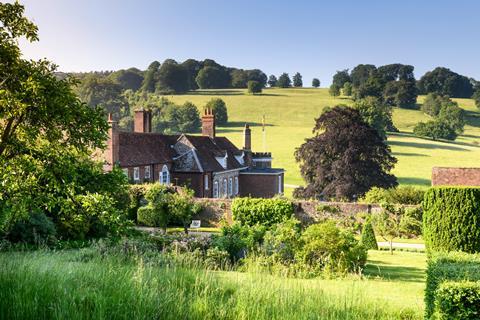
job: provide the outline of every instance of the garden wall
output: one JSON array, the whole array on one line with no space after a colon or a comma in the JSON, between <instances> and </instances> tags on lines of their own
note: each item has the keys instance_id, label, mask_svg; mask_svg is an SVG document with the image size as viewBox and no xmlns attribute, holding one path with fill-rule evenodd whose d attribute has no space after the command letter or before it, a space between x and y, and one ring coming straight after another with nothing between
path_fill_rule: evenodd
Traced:
<instances>
[{"instance_id":1,"label":"garden wall","mask_svg":"<svg viewBox=\"0 0 480 320\"><path fill-rule=\"evenodd\" d=\"M466 168L444 167L434 167L432 170L432 186L480 186L480 168Z\"/></svg>"},{"instance_id":2,"label":"garden wall","mask_svg":"<svg viewBox=\"0 0 480 320\"><path fill-rule=\"evenodd\" d=\"M332 202L298 200L293 201L295 209L295 216L304 224L309 224L317 222L326 218L350 217L354 218L357 213L364 212L377 212L381 209L380 205L374 204L371 205L362 203ZM222 220L232 224L232 218L231 207L232 199L212 199L198 198L197 201L203 204L203 210L197 215L192 218L195 220L201 220L204 227L216 227L220 226Z\"/></svg>"}]
</instances>

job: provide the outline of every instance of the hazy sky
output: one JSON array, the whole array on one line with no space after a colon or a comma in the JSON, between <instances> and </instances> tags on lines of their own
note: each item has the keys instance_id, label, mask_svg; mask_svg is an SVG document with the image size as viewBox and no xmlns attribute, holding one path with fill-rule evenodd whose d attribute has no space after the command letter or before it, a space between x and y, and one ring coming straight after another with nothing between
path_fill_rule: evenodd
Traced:
<instances>
[{"instance_id":1,"label":"hazy sky","mask_svg":"<svg viewBox=\"0 0 480 320\"><path fill-rule=\"evenodd\" d=\"M22 45L26 57L38 59L45 57L59 65L62 71L112 70L131 67L146 68L151 61L172 58L180 62L188 58L202 59L211 58L224 65L242 68L259 68L269 75L287 72L291 75L298 71L303 75L305 85L310 85L312 77L318 77L324 86L329 85L336 70L351 68L360 63L382 64L401 63L414 65L417 78L437 66L445 66L461 74L480 79L480 18L480 0L424 0L342 1L224 0L173 1L160 0L20 0L26 7L26 13L40 28L40 42Z\"/></svg>"}]
</instances>

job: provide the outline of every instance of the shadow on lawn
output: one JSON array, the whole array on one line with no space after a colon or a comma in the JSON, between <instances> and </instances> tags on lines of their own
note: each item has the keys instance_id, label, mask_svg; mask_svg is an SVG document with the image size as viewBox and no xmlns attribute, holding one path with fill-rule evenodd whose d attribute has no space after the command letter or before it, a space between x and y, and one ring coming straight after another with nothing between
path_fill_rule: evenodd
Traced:
<instances>
[{"instance_id":1,"label":"shadow on lawn","mask_svg":"<svg viewBox=\"0 0 480 320\"><path fill-rule=\"evenodd\" d=\"M368 277L378 277L387 280L395 280L409 282L423 282L425 279L425 270L420 268L404 266L394 265L387 265L383 262L375 261L369 261L366 266L364 270L364 274Z\"/></svg>"},{"instance_id":2,"label":"shadow on lawn","mask_svg":"<svg viewBox=\"0 0 480 320\"><path fill-rule=\"evenodd\" d=\"M227 90L200 90L190 91L185 94L190 95L200 95L213 96L232 95L244 95L244 94L243 90L231 90L225 89Z\"/></svg>"},{"instance_id":3,"label":"shadow on lawn","mask_svg":"<svg viewBox=\"0 0 480 320\"><path fill-rule=\"evenodd\" d=\"M428 157L428 155L417 153L401 152L393 152L392 155L395 156L411 156L424 157Z\"/></svg>"},{"instance_id":4,"label":"shadow on lawn","mask_svg":"<svg viewBox=\"0 0 480 320\"><path fill-rule=\"evenodd\" d=\"M455 151L471 151L469 150L461 147L448 145L438 144L427 143L423 143L408 141L388 141L389 146L395 146L412 147L426 149L437 149Z\"/></svg>"},{"instance_id":5,"label":"shadow on lawn","mask_svg":"<svg viewBox=\"0 0 480 320\"><path fill-rule=\"evenodd\" d=\"M430 186L431 184L431 180L429 179L420 178L416 177L398 177L397 180L399 184L404 185L421 185Z\"/></svg>"}]
</instances>

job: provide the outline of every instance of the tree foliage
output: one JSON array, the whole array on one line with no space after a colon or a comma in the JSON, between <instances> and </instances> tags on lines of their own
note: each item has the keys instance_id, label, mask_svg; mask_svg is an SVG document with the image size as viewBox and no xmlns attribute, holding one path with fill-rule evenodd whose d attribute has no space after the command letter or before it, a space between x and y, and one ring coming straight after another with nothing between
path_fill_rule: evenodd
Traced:
<instances>
[{"instance_id":1,"label":"tree foliage","mask_svg":"<svg viewBox=\"0 0 480 320\"><path fill-rule=\"evenodd\" d=\"M332 84L329 88L329 94L334 97L336 97L340 95L340 88L337 84L333 83Z\"/></svg>"},{"instance_id":2,"label":"tree foliage","mask_svg":"<svg viewBox=\"0 0 480 320\"><path fill-rule=\"evenodd\" d=\"M392 108L384 103L379 99L374 97L366 97L366 98L355 101L354 108L358 110L364 122L376 129L378 133L382 138L386 140L387 136L386 134L388 129L393 127L392 116Z\"/></svg>"},{"instance_id":3,"label":"tree foliage","mask_svg":"<svg viewBox=\"0 0 480 320\"><path fill-rule=\"evenodd\" d=\"M218 125L222 125L223 126L227 124L228 120L228 116L226 103L221 99L219 98L211 98L213 99L209 100L205 106L205 108L208 108L212 110L214 115L215 115L215 120Z\"/></svg>"},{"instance_id":4,"label":"tree foliage","mask_svg":"<svg viewBox=\"0 0 480 320\"><path fill-rule=\"evenodd\" d=\"M312 81L312 87L316 88L320 87L320 80L317 78L313 78Z\"/></svg>"},{"instance_id":5,"label":"tree foliage","mask_svg":"<svg viewBox=\"0 0 480 320\"><path fill-rule=\"evenodd\" d=\"M293 86L296 87L302 87L303 85L302 77L300 73L298 71L293 77Z\"/></svg>"},{"instance_id":6,"label":"tree foliage","mask_svg":"<svg viewBox=\"0 0 480 320\"><path fill-rule=\"evenodd\" d=\"M277 77L274 75L270 75L268 79L268 85L271 87L276 87L277 85Z\"/></svg>"},{"instance_id":7,"label":"tree foliage","mask_svg":"<svg viewBox=\"0 0 480 320\"><path fill-rule=\"evenodd\" d=\"M469 78L456 73L447 68L438 67L421 77L417 84L421 94L426 94L435 92L444 96L447 96L455 98L470 98L473 93L473 86Z\"/></svg>"},{"instance_id":8,"label":"tree foliage","mask_svg":"<svg viewBox=\"0 0 480 320\"><path fill-rule=\"evenodd\" d=\"M291 80L288 74L289 73L282 73L278 79L277 82L276 86L282 88L286 88L291 87Z\"/></svg>"},{"instance_id":9,"label":"tree foliage","mask_svg":"<svg viewBox=\"0 0 480 320\"><path fill-rule=\"evenodd\" d=\"M166 60L160 67L157 74L156 92L163 94L178 93L184 93L190 89L189 74L187 70L184 66L179 64L173 60Z\"/></svg>"},{"instance_id":10,"label":"tree foliage","mask_svg":"<svg viewBox=\"0 0 480 320\"><path fill-rule=\"evenodd\" d=\"M261 93L263 88L263 87L260 82L250 80L252 81L248 81L247 88L248 86L248 92L252 94Z\"/></svg>"},{"instance_id":11,"label":"tree foliage","mask_svg":"<svg viewBox=\"0 0 480 320\"><path fill-rule=\"evenodd\" d=\"M389 173L397 161L390 153L390 149L376 130L369 126L363 119L359 111L345 106L338 106L325 112L316 120L316 124L313 129L314 137L307 139L295 152L296 161L300 163L301 174L308 185L304 188L296 190L296 196L318 198L354 199L360 197L372 187L377 186L386 188L398 185L395 176Z\"/></svg>"},{"instance_id":12,"label":"tree foliage","mask_svg":"<svg viewBox=\"0 0 480 320\"><path fill-rule=\"evenodd\" d=\"M361 239L360 241L363 246L367 249L369 249L378 250L378 246L375 235L374 230L370 221L368 221L364 224L361 235Z\"/></svg>"},{"instance_id":13,"label":"tree foliage","mask_svg":"<svg viewBox=\"0 0 480 320\"><path fill-rule=\"evenodd\" d=\"M332 83L336 85L337 87L342 88L344 87L345 83L349 82L350 84L351 82L351 78L348 69L344 69L346 70L339 71L338 70L334 76L333 75L333 79Z\"/></svg>"}]
</instances>

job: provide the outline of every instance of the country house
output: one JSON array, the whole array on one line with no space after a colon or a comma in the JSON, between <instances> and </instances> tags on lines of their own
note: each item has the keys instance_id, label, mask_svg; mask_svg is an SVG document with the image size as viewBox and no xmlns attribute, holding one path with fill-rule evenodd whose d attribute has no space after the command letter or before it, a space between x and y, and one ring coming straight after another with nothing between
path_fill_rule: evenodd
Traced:
<instances>
[{"instance_id":1,"label":"country house","mask_svg":"<svg viewBox=\"0 0 480 320\"><path fill-rule=\"evenodd\" d=\"M243 133L244 137L244 146L240 150L228 138L216 136L215 117L211 109L206 109L202 117L202 135L166 135L152 132L151 117L151 112L146 110L139 110L135 112L133 132L119 130L117 123L109 114L109 120L110 127L107 148L104 154L106 170L111 170L113 165L119 165L132 183L140 183L157 181L162 184L186 185L193 189L197 197L214 198L230 198L238 196L271 197L284 193L284 169L271 168L272 158L271 153L261 152L251 152L251 130L246 123Z\"/></svg>"}]
</instances>

